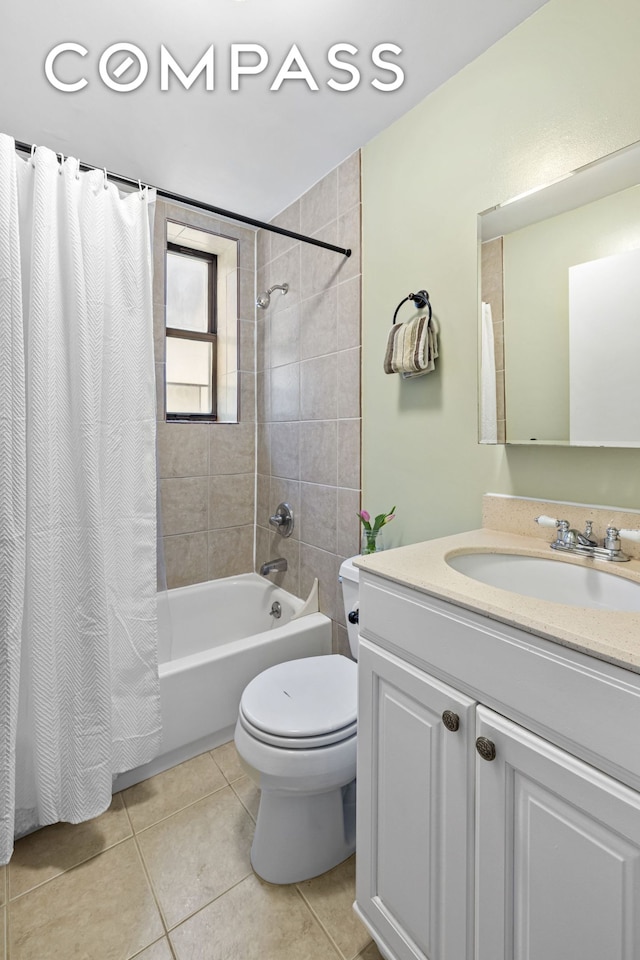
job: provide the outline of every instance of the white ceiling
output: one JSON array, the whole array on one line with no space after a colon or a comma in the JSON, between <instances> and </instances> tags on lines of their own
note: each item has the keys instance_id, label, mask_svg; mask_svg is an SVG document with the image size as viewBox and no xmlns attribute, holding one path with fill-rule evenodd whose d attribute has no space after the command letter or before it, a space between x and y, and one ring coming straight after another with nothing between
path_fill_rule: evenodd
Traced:
<instances>
[{"instance_id":1,"label":"white ceiling","mask_svg":"<svg viewBox=\"0 0 640 960\"><path fill-rule=\"evenodd\" d=\"M328 0L314 3L302 0L113 0L60 0L33 5L19 0L4 0L0 39L0 130L20 140L41 144L143 181L267 221L356 149L363 145L546 2L541 0ZM138 45L149 59L150 73L140 89L126 93L111 91L98 79L98 57L110 44L123 41ZM174 83L169 92L160 92L159 49L164 44L188 74L211 43L216 50L216 90L205 92L202 76L188 92ZM271 62L263 74L243 78L239 92L229 90L229 49L232 43L259 43L267 50ZM360 51L354 59L363 76L357 89L339 94L325 85L330 76L342 82L348 77L327 65L327 49L337 42L352 42ZM406 72L402 88L385 94L371 87L372 78L393 79L371 65L370 50L379 42L397 43L404 51L396 60ZM76 94L57 91L46 80L43 67L46 55L57 44L68 41L79 43L90 50L85 59L70 53L58 60L58 75L69 82L85 74L90 84ZM320 88L314 93L301 80L286 81L278 92L268 90L292 43L297 43ZM113 57L112 68L125 58Z\"/></svg>"}]
</instances>

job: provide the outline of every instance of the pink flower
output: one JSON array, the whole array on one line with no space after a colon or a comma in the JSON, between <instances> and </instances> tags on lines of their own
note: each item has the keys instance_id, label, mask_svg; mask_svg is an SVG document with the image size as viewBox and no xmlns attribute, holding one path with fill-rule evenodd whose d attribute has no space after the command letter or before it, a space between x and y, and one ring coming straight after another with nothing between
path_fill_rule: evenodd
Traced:
<instances>
[{"instance_id":1,"label":"pink flower","mask_svg":"<svg viewBox=\"0 0 640 960\"><path fill-rule=\"evenodd\" d=\"M370 514L365 510L361 510L358 515L360 516L362 520L366 522L370 522Z\"/></svg>"},{"instance_id":2,"label":"pink flower","mask_svg":"<svg viewBox=\"0 0 640 960\"><path fill-rule=\"evenodd\" d=\"M395 513L393 513L385 517L384 522L385 524L389 522L395 518Z\"/></svg>"}]
</instances>

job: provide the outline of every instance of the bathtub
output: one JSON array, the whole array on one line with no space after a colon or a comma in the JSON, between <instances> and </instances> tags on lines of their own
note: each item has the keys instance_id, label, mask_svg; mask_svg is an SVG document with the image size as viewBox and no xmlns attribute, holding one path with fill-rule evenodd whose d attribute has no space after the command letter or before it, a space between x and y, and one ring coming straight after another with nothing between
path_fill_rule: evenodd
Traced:
<instances>
[{"instance_id":1,"label":"bathtub","mask_svg":"<svg viewBox=\"0 0 640 960\"><path fill-rule=\"evenodd\" d=\"M159 668L163 740L160 754L151 762L120 775L114 780L114 793L232 739L242 691L251 679L269 666L292 659L331 653L331 621L317 610L317 585L307 601L301 600L257 574L253 573L168 590L158 596ZM269 613L275 600L281 605L281 617L277 619Z\"/></svg>"}]
</instances>

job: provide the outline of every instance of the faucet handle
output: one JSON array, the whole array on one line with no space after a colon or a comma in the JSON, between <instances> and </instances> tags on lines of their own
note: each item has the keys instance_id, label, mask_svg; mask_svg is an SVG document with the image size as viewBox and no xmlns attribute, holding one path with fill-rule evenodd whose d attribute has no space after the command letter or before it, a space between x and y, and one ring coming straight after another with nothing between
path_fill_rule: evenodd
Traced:
<instances>
[{"instance_id":1,"label":"faucet handle","mask_svg":"<svg viewBox=\"0 0 640 960\"><path fill-rule=\"evenodd\" d=\"M619 529L617 534L621 537L631 540L635 542L640 542L640 530Z\"/></svg>"},{"instance_id":2,"label":"faucet handle","mask_svg":"<svg viewBox=\"0 0 640 960\"><path fill-rule=\"evenodd\" d=\"M556 528L564 521L561 521L546 515L541 515L535 518L534 518L536 523L544 527L551 527Z\"/></svg>"}]
</instances>

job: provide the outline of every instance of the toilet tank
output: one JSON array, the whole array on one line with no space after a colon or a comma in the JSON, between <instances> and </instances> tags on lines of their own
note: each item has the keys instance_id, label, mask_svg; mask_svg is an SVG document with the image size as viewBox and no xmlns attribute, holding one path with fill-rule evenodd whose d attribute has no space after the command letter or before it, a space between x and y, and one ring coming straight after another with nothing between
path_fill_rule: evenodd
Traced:
<instances>
[{"instance_id":1,"label":"toilet tank","mask_svg":"<svg viewBox=\"0 0 640 960\"><path fill-rule=\"evenodd\" d=\"M359 626L356 618L359 613L359 569L355 567L353 561L359 557L353 557L344 561L340 568L339 579L341 586L351 654L356 661L358 659L359 633ZM354 615L355 622L350 622L349 614Z\"/></svg>"}]
</instances>

